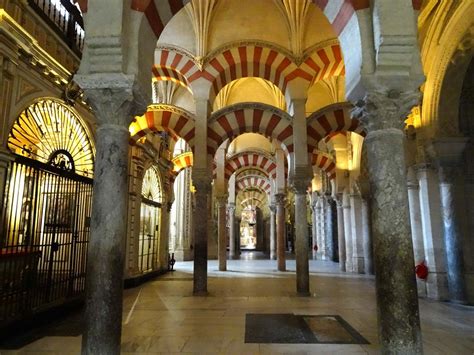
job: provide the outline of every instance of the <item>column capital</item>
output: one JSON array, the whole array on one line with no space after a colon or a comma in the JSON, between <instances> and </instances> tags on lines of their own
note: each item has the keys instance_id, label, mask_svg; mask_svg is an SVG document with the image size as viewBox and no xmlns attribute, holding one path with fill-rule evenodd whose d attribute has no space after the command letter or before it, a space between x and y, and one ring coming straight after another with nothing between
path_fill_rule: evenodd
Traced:
<instances>
[{"instance_id":1,"label":"column capital","mask_svg":"<svg viewBox=\"0 0 474 355\"><path fill-rule=\"evenodd\" d=\"M312 175L308 173L310 170L306 167L296 167L292 177L291 186L295 193L298 194L306 194L307 190L311 183L312 177Z\"/></svg>"},{"instance_id":2,"label":"column capital","mask_svg":"<svg viewBox=\"0 0 474 355\"><path fill-rule=\"evenodd\" d=\"M274 214L275 212L276 214L276 205L274 204L270 204L269 207L270 212Z\"/></svg>"},{"instance_id":3,"label":"column capital","mask_svg":"<svg viewBox=\"0 0 474 355\"><path fill-rule=\"evenodd\" d=\"M352 113L353 117L358 119L365 127L369 133L376 131L392 129L402 130L404 127L404 121L413 107L419 103L421 98L421 93L417 90L401 91L395 90L391 90L387 88L375 88L367 92L365 99L358 101Z\"/></svg>"},{"instance_id":4,"label":"column capital","mask_svg":"<svg viewBox=\"0 0 474 355\"><path fill-rule=\"evenodd\" d=\"M285 198L286 196L287 195L283 194L277 193L279 194L275 194L275 201L276 205L284 206L285 202Z\"/></svg>"},{"instance_id":5,"label":"column capital","mask_svg":"<svg viewBox=\"0 0 474 355\"><path fill-rule=\"evenodd\" d=\"M226 195L219 195L215 197L215 198L219 207L225 207L227 204L228 196Z\"/></svg>"},{"instance_id":6,"label":"column capital","mask_svg":"<svg viewBox=\"0 0 474 355\"><path fill-rule=\"evenodd\" d=\"M235 203L230 202L229 204L228 202L227 208L229 212L229 213L233 214L234 213L236 208Z\"/></svg>"},{"instance_id":7,"label":"column capital","mask_svg":"<svg viewBox=\"0 0 474 355\"><path fill-rule=\"evenodd\" d=\"M75 75L74 79L81 87L84 90L87 101L93 109L99 125L103 125L108 124L128 127L132 121L134 115L141 114L146 111L146 100L135 80L135 76L131 75L108 73L110 74L101 74Z\"/></svg>"}]
</instances>

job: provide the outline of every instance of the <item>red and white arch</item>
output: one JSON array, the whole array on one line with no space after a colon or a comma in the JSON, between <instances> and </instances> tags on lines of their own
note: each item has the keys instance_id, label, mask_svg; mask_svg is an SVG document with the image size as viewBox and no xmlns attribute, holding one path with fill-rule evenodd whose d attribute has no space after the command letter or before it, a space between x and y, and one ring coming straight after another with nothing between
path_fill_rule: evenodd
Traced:
<instances>
[{"instance_id":1,"label":"red and white arch","mask_svg":"<svg viewBox=\"0 0 474 355\"><path fill-rule=\"evenodd\" d=\"M195 126L194 119L192 114L180 108L170 105L164 105L153 105L149 106L147 112L142 116L136 117L129 127L132 142L135 142L149 133L156 132L168 132L173 136L183 138L191 148L192 151L194 148L194 138Z\"/></svg>"},{"instance_id":2,"label":"red and white arch","mask_svg":"<svg viewBox=\"0 0 474 355\"><path fill-rule=\"evenodd\" d=\"M224 173L227 180L236 172L241 170L245 168L257 169L263 172L270 178L275 179L276 177L276 163L272 157L263 153L257 152L242 152L231 157L226 161Z\"/></svg>"},{"instance_id":3,"label":"red and white arch","mask_svg":"<svg viewBox=\"0 0 474 355\"><path fill-rule=\"evenodd\" d=\"M319 111L312 114L307 120L308 146L308 152L311 153L315 150L319 142L319 141L332 134L338 132L354 132L363 136L367 135L365 131L358 120L351 118L350 113L352 106L349 102L342 104L336 104L328 106Z\"/></svg>"},{"instance_id":4,"label":"red and white arch","mask_svg":"<svg viewBox=\"0 0 474 355\"><path fill-rule=\"evenodd\" d=\"M336 177L336 164L333 158L327 153L325 153L320 151L316 151L312 153L312 166L318 168L326 173L330 180L331 179L335 179Z\"/></svg>"},{"instance_id":5,"label":"red and white arch","mask_svg":"<svg viewBox=\"0 0 474 355\"><path fill-rule=\"evenodd\" d=\"M262 176L254 175L248 175L243 177L236 180L236 185L238 190L245 190L251 188L253 188L258 189L267 193L268 194L272 193L271 192L271 185L270 181L266 178Z\"/></svg>"},{"instance_id":6,"label":"red and white arch","mask_svg":"<svg viewBox=\"0 0 474 355\"><path fill-rule=\"evenodd\" d=\"M281 143L286 151L290 153L293 152L293 129L291 123L291 117L285 112L275 107L263 104L251 103L239 103L218 111L213 114L208 124L208 154L214 155L218 147L227 139L231 140L241 134L246 133L257 133L269 138L275 139Z\"/></svg>"}]
</instances>

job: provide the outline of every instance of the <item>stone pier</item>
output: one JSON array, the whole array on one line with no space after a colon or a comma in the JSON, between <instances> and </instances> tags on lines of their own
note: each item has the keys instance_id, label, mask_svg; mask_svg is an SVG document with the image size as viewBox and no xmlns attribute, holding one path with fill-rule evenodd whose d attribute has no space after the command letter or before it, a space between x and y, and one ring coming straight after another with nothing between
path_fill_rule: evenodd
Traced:
<instances>
[{"instance_id":1,"label":"stone pier","mask_svg":"<svg viewBox=\"0 0 474 355\"><path fill-rule=\"evenodd\" d=\"M277 262L279 271L286 271L286 259L285 254L286 250L285 243L285 194L275 194L276 206L276 218L277 240Z\"/></svg>"},{"instance_id":2,"label":"stone pier","mask_svg":"<svg viewBox=\"0 0 474 355\"><path fill-rule=\"evenodd\" d=\"M376 273L376 291L380 341L383 354L422 354L422 346L418 304L417 288L415 279L413 253L409 220L408 197L406 181L405 150L405 135L403 131L403 121L410 109L420 99L417 91L401 92L391 90L382 89L367 93L364 106L358 115L368 128L368 134L365 140L369 169L370 190L372 194L372 226L374 246L374 258Z\"/></svg>"}]
</instances>

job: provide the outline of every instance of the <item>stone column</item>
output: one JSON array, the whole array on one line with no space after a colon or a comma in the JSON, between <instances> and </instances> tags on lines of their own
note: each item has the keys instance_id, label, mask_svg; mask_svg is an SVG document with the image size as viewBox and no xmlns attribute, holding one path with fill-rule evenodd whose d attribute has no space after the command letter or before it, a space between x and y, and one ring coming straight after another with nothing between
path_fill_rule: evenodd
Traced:
<instances>
[{"instance_id":1,"label":"stone column","mask_svg":"<svg viewBox=\"0 0 474 355\"><path fill-rule=\"evenodd\" d=\"M363 229L362 206L362 199L359 193L352 193L350 196L351 213L352 241L352 271L360 274L364 273L364 261L363 238Z\"/></svg>"},{"instance_id":2,"label":"stone column","mask_svg":"<svg viewBox=\"0 0 474 355\"><path fill-rule=\"evenodd\" d=\"M368 134L364 141L366 145L369 171L370 190L372 195L372 226L374 245L374 258L376 273L376 295L377 299L379 332L382 354L422 354L422 346L417 293L408 210L408 196L406 182L405 149L405 135L403 131L403 122L409 111L419 100L419 92L401 92L380 88L367 93L364 107L360 107L359 116L368 129Z\"/></svg>"},{"instance_id":3,"label":"stone column","mask_svg":"<svg viewBox=\"0 0 474 355\"><path fill-rule=\"evenodd\" d=\"M344 223L345 250L345 254L346 258L345 266L346 272L353 272L353 242L352 238L351 215L351 208L349 195L346 191L342 197L342 203Z\"/></svg>"},{"instance_id":4,"label":"stone column","mask_svg":"<svg viewBox=\"0 0 474 355\"><path fill-rule=\"evenodd\" d=\"M226 223L226 210L227 196L217 196L218 218L218 255L219 271L226 271L227 267L227 246Z\"/></svg>"},{"instance_id":5,"label":"stone column","mask_svg":"<svg viewBox=\"0 0 474 355\"><path fill-rule=\"evenodd\" d=\"M342 196L338 196L336 201L337 205L337 219L339 254L339 266L341 271L346 271L346 257L345 240L344 229L345 231L344 224L344 216L342 200Z\"/></svg>"},{"instance_id":6,"label":"stone column","mask_svg":"<svg viewBox=\"0 0 474 355\"><path fill-rule=\"evenodd\" d=\"M208 200L209 201L211 193L211 182L207 171L204 178L198 171L193 171L193 183L196 189L195 196L194 227L194 264L193 287L193 294L196 296L203 296L207 295L207 265L208 243L208 232L207 213L209 206Z\"/></svg>"},{"instance_id":7,"label":"stone column","mask_svg":"<svg viewBox=\"0 0 474 355\"><path fill-rule=\"evenodd\" d=\"M362 199L362 212L361 210L362 218L363 249L364 259L364 270L365 274L370 274L368 275L374 274L373 265L373 252L371 231L370 220L370 212L369 203L366 199Z\"/></svg>"},{"instance_id":8,"label":"stone column","mask_svg":"<svg viewBox=\"0 0 474 355\"><path fill-rule=\"evenodd\" d=\"M444 247L441 213L440 206L441 206L439 184L437 176L433 168L427 164L420 164L415 167L419 184L419 194L421 218L425 259L429 271L426 283L426 289L427 297L438 300L446 300L448 297L448 293L446 269L446 257Z\"/></svg>"},{"instance_id":9,"label":"stone column","mask_svg":"<svg viewBox=\"0 0 474 355\"><path fill-rule=\"evenodd\" d=\"M318 240L318 228L317 205L317 195L314 191L312 194L312 197L313 195L311 207L312 213L312 256L315 261L317 258L317 251L313 248L317 245L319 249Z\"/></svg>"},{"instance_id":10,"label":"stone column","mask_svg":"<svg viewBox=\"0 0 474 355\"><path fill-rule=\"evenodd\" d=\"M420 206L419 193L419 185L412 167L409 170L407 182L410 217L411 232L414 252L414 256L415 266L425 261L423 237ZM426 297L426 282L423 280L417 279L418 295L422 297Z\"/></svg>"},{"instance_id":11,"label":"stone column","mask_svg":"<svg viewBox=\"0 0 474 355\"><path fill-rule=\"evenodd\" d=\"M317 228L316 229L316 236L318 248L317 253L317 257L321 260L325 259L324 258L323 250L325 249L323 244L324 242L323 228L322 211L322 199L319 195L317 196L315 209L316 217L315 219Z\"/></svg>"},{"instance_id":12,"label":"stone column","mask_svg":"<svg viewBox=\"0 0 474 355\"><path fill-rule=\"evenodd\" d=\"M235 204L233 203L229 203L228 205L229 227L229 259L235 259L236 257L236 253L235 249L236 245L236 236L235 223L236 225L235 218Z\"/></svg>"},{"instance_id":13,"label":"stone column","mask_svg":"<svg viewBox=\"0 0 474 355\"><path fill-rule=\"evenodd\" d=\"M309 282L308 237L307 208L306 198L307 200L307 191L309 180L301 179L295 179L293 183L293 188L295 192L295 241L296 263L296 277L297 293L301 296L310 296L310 291Z\"/></svg>"},{"instance_id":14,"label":"stone column","mask_svg":"<svg viewBox=\"0 0 474 355\"><path fill-rule=\"evenodd\" d=\"M159 247L159 254L158 258L159 262L159 267L163 270L167 270L168 266L169 256L169 241L170 219L170 214L173 203L174 202L170 201L165 203L161 209L161 231Z\"/></svg>"},{"instance_id":15,"label":"stone column","mask_svg":"<svg viewBox=\"0 0 474 355\"><path fill-rule=\"evenodd\" d=\"M276 221L277 243L277 251L278 271L286 271L285 250L285 194L275 194L276 208Z\"/></svg>"},{"instance_id":16,"label":"stone column","mask_svg":"<svg viewBox=\"0 0 474 355\"><path fill-rule=\"evenodd\" d=\"M95 85L105 84L96 78L76 76L76 81L80 82L93 109L97 119L95 168L94 175L93 200L87 263L86 292L84 330L82 341L82 354L120 354L122 316L124 256L127 225L128 181L129 166L128 161L129 142L130 134L128 128L134 113L134 97L130 83L119 76L113 83L107 79L106 85L112 88L96 88Z\"/></svg>"},{"instance_id":17,"label":"stone column","mask_svg":"<svg viewBox=\"0 0 474 355\"><path fill-rule=\"evenodd\" d=\"M325 198L326 199L325 210L325 224L326 246L326 251L328 260L335 261L339 258L336 254L336 247L337 239L335 240L335 231L333 207L334 207L334 202L328 194Z\"/></svg>"},{"instance_id":18,"label":"stone column","mask_svg":"<svg viewBox=\"0 0 474 355\"><path fill-rule=\"evenodd\" d=\"M463 250L462 245L464 236L467 232L467 224L464 181L462 164L463 162L463 153L466 147L467 142L467 138L447 138L438 140L434 144L439 165L439 173L441 205L444 237L446 252L448 289L450 302L465 304L467 299L465 280L464 281Z\"/></svg>"},{"instance_id":19,"label":"stone column","mask_svg":"<svg viewBox=\"0 0 474 355\"><path fill-rule=\"evenodd\" d=\"M319 196L319 211L318 209L319 217L319 222L320 244L319 249L321 260L328 260L328 248L327 250L328 244L328 236L326 233L326 206L327 204L324 195Z\"/></svg>"},{"instance_id":20,"label":"stone column","mask_svg":"<svg viewBox=\"0 0 474 355\"><path fill-rule=\"evenodd\" d=\"M270 258L271 260L275 260L277 259L276 246L277 245L276 238L276 207L273 203L270 206Z\"/></svg>"}]
</instances>

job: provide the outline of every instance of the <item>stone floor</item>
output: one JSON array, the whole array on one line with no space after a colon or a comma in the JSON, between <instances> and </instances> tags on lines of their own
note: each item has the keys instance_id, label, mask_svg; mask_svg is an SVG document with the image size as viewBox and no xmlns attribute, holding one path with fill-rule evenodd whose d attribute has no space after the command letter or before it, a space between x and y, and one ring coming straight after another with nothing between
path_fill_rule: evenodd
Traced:
<instances>
[{"instance_id":1,"label":"stone floor","mask_svg":"<svg viewBox=\"0 0 474 355\"><path fill-rule=\"evenodd\" d=\"M124 300L122 354L189 353L269 354L286 353L309 354L377 354L379 349L377 336L375 291L373 277L340 273L336 263L310 260L312 297L298 297L295 292L295 263L291 259L287 263L289 272L276 272L276 261L261 260L258 253L244 253L240 261L228 261L228 272L218 272L216 261L209 261L209 297L192 297L192 262L176 263L176 271L134 289L126 290ZM246 314L266 314L325 315L329 314L340 316L368 341L369 345L349 344L245 344L245 324ZM420 300L424 348L425 354L474 354L474 308L424 300ZM46 336L31 343L18 350L0 350L0 354L78 354L80 350L80 336Z\"/></svg>"}]
</instances>

